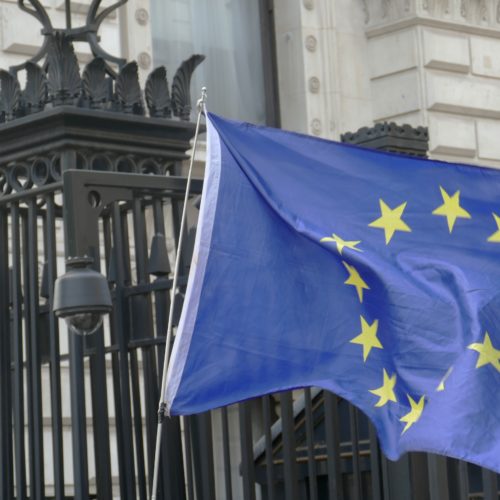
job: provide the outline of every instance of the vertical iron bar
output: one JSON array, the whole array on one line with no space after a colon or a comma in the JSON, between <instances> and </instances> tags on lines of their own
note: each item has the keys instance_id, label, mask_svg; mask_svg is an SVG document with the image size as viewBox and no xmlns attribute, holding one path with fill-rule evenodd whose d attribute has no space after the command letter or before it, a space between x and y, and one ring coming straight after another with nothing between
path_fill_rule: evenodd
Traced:
<instances>
[{"instance_id":1,"label":"vertical iron bar","mask_svg":"<svg viewBox=\"0 0 500 500\"><path fill-rule=\"evenodd\" d=\"M339 427L338 402L337 396L324 390L325 412L325 426L327 453L328 490L330 499L340 500L344 499L341 474L341 463L340 450Z\"/></svg>"},{"instance_id":2,"label":"vertical iron bar","mask_svg":"<svg viewBox=\"0 0 500 500\"><path fill-rule=\"evenodd\" d=\"M111 362L113 378L114 407L115 409L115 423L118 461L118 474L120 495L124 492L126 487L125 482L126 475L124 461L124 445L122 435L123 424L121 414L122 404L120 390L120 381L119 352L113 351L111 355ZM105 251L107 255L107 262L109 266L112 257L117 267L117 251L112 247L111 238L111 226L109 217L105 217L103 221L104 239ZM113 311L110 317L110 340L113 345L117 344L117 336L122 334L117 331L115 318L116 300L116 296L113 301Z\"/></svg>"},{"instance_id":3,"label":"vertical iron bar","mask_svg":"<svg viewBox=\"0 0 500 500\"><path fill-rule=\"evenodd\" d=\"M266 395L262 397L263 409L263 419L265 442L266 477L267 487L267 500L275 500L275 479L274 468L273 445L271 427L272 427L271 414L271 396Z\"/></svg>"},{"instance_id":4,"label":"vertical iron bar","mask_svg":"<svg viewBox=\"0 0 500 500\"><path fill-rule=\"evenodd\" d=\"M253 445L250 402L244 402L239 404L239 412L240 434L242 459L241 462L241 471L243 483L244 500L255 500L255 480L254 473L253 450Z\"/></svg>"},{"instance_id":5,"label":"vertical iron bar","mask_svg":"<svg viewBox=\"0 0 500 500\"><path fill-rule=\"evenodd\" d=\"M64 467L63 444L62 409L61 392L61 381L58 322L54 314L49 310L50 359L51 414L52 416L52 436L55 500L64 500ZM47 262L47 268L49 288L49 304L53 304L53 286L57 276L57 260L56 231L55 226L56 222L54 202L54 194L46 195L45 202L46 202L45 225L46 244L45 259Z\"/></svg>"},{"instance_id":6,"label":"vertical iron bar","mask_svg":"<svg viewBox=\"0 0 500 500\"><path fill-rule=\"evenodd\" d=\"M370 420L369 425L370 447L370 466L371 480L372 496L373 500L381 500L381 484L382 486L381 476L380 453L376 431L373 425Z\"/></svg>"},{"instance_id":7,"label":"vertical iron bar","mask_svg":"<svg viewBox=\"0 0 500 500\"><path fill-rule=\"evenodd\" d=\"M311 389L307 387L304 391L305 415L306 441L307 445L308 461L309 496L311 500L317 500L318 496L317 486L316 463L314 444L314 426L312 406Z\"/></svg>"},{"instance_id":8,"label":"vertical iron bar","mask_svg":"<svg viewBox=\"0 0 500 500\"><path fill-rule=\"evenodd\" d=\"M458 474L459 500L468 500L469 496L469 485L468 470L468 466L466 462L462 461L457 461Z\"/></svg>"},{"instance_id":9,"label":"vertical iron bar","mask_svg":"<svg viewBox=\"0 0 500 500\"><path fill-rule=\"evenodd\" d=\"M162 444L160 466L161 473L159 478L158 491L158 498L168 497L184 499L186 495L186 490L184 482L184 463L182 453L182 437L179 417L172 417L164 421L163 425ZM165 338L168 326L168 312L170 308L170 291L165 290L155 292L155 312L157 336ZM165 234L165 225L162 200L156 197L153 201L153 217L155 234ZM149 470L153 470L155 447L155 436L157 429L157 413L151 417L150 429L148 431L148 463L151 464ZM156 354L156 365L161 368L165 355L165 345L159 345ZM160 388L158 384L158 377L153 382L158 402ZM156 281L168 280L166 276L159 276ZM152 487L153 476L150 472L150 490Z\"/></svg>"},{"instance_id":10,"label":"vertical iron bar","mask_svg":"<svg viewBox=\"0 0 500 500\"><path fill-rule=\"evenodd\" d=\"M119 204L113 203L113 237L116 256L116 273L117 277L115 293L116 297L115 310L114 308L115 328L119 349L119 362L121 405L122 430L124 470L126 475L124 479L125 491L122 492L122 499L131 500L135 497L135 471L133 457L133 449L131 408L130 393L128 352L127 347L128 331L127 327L128 323L127 307L124 292L125 283L124 258L124 249L128 239L123 237L122 221Z\"/></svg>"},{"instance_id":11,"label":"vertical iron bar","mask_svg":"<svg viewBox=\"0 0 500 500\"><path fill-rule=\"evenodd\" d=\"M180 233L181 231L181 224L183 205L183 200L171 198L172 222L176 248L178 247ZM180 275L182 276L183 272L188 270L189 264L185 257L187 255L186 246L188 243L187 238L184 238L182 248L180 249L179 262ZM182 162L176 162L174 169L174 175L182 175ZM187 235L187 223L183 230Z\"/></svg>"},{"instance_id":12,"label":"vertical iron bar","mask_svg":"<svg viewBox=\"0 0 500 500\"><path fill-rule=\"evenodd\" d=\"M205 500L215 499L214 466L211 415L209 412L191 416L191 434L193 449L195 452L193 458L193 463L195 467L196 489L198 498L202 498Z\"/></svg>"},{"instance_id":13,"label":"vertical iron bar","mask_svg":"<svg viewBox=\"0 0 500 500\"><path fill-rule=\"evenodd\" d=\"M142 349L142 362L145 386L146 388L145 395L146 428L148 449L154 448L155 435L151 423L155 422L155 407L159 399L155 384L157 377L154 356L150 349ZM141 199L133 198L133 214L134 244L136 263L137 280L138 284L149 284L149 277L147 270L147 239L145 217ZM132 369L132 387L137 386L137 392L133 391L134 420L139 419L140 425L135 424L136 438L136 447L139 487L141 492L144 485L144 497L146 497L146 481L144 463L145 462L142 429L142 414L138 379L134 382L134 377L138 377L137 352L131 351L131 363L135 363L137 370ZM142 337L153 338L152 306L150 295L132 297L132 314L137 314L141 316Z\"/></svg>"},{"instance_id":14,"label":"vertical iron bar","mask_svg":"<svg viewBox=\"0 0 500 500\"><path fill-rule=\"evenodd\" d=\"M193 466L192 447L191 430L190 417L182 417L184 425L184 432L186 471L186 480L187 486L188 500L195 500L194 491L194 487Z\"/></svg>"},{"instance_id":15,"label":"vertical iron bar","mask_svg":"<svg viewBox=\"0 0 500 500\"><path fill-rule=\"evenodd\" d=\"M428 470L429 478L430 500L449 500L448 482L447 465L445 457L429 454L428 457Z\"/></svg>"},{"instance_id":16,"label":"vertical iron bar","mask_svg":"<svg viewBox=\"0 0 500 500\"><path fill-rule=\"evenodd\" d=\"M285 496L286 500L298 500L298 473L296 455L295 430L293 410L293 406L292 391L284 392L279 394L281 412L283 448L284 460L284 474Z\"/></svg>"},{"instance_id":17,"label":"vertical iron bar","mask_svg":"<svg viewBox=\"0 0 500 500\"><path fill-rule=\"evenodd\" d=\"M139 368L138 364L137 353L134 348L130 353L131 388L132 396L132 402L134 418L135 448L137 469L138 491L140 500L147 500L147 487L146 482L144 448L142 432L142 418L140 392L139 381Z\"/></svg>"},{"instance_id":18,"label":"vertical iron bar","mask_svg":"<svg viewBox=\"0 0 500 500\"><path fill-rule=\"evenodd\" d=\"M22 240L21 248L22 256L22 274L23 298L21 308L23 316L23 326L24 344L25 350L23 354L23 362L25 359L26 373L26 388L27 394L26 403L28 442L28 452L29 478L29 488L32 496L34 496L35 486L35 455L34 450L32 392L33 394L32 379L32 368L30 360L31 345L30 332L30 321L29 314L30 310L28 306L30 296L28 279L30 272L28 255L29 237L27 215L25 211L20 210L21 218L22 222L21 227L22 232L21 236Z\"/></svg>"},{"instance_id":19,"label":"vertical iron bar","mask_svg":"<svg viewBox=\"0 0 500 500\"><path fill-rule=\"evenodd\" d=\"M359 444L358 421L357 409L353 405L349 404L349 410L350 430L352 449L352 458L353 480L353 500L361 500L362 496L360 467L359 460Z\"/></svg>"},{"instance_id":20,"label":"vertical iron bar","mask_svg":"<svg viewBox=\"0 0 500 500\"><path fill-rule=\"evenodd\" d=\"M109 430L109 417L107 403L107 375L104 344L104 330L102 326L98 331L85 339L85 347L91 350L89 358L91 397L92 401L92 414L94 449L94 458L96 473L96 490L99 498L112 498L112 480ZM100 272L100 245L98 220L94 219L93 226L90 218L86 221L89 225L86 234L86 249L78 248L73 241L67 248L71 255L81 256L87 250L93 261L92 267L95 271ZM78 231L78 228L72 228L73 231Z\"/></svg>"},{"instance_id":21,"label":"vertical iron bar","mask_svg":"<svg viewBox=\"0 0 500 500\"><path fill-rule=\"evenodd\" d=\"M9 273L8 250L8 214L6 209L0 209L0 326L0 472L0 498L13 498L13 467L12 432L12 419L11 372L10 320L9 303Z\"/></svg>"},{"instance_id":22,"label":"vertical iron bar","mask_svg":"<svg viewBox=\"0 0 500 500\"><path fill-rule=\"evenodd\" d=\"M12 328L13 350L14 376L14 428L16 489L18 498L27 498L26 481L25 423L24 412L23 336L22 313L21 274L20 216L18 203L12 203L11 208L11 239L12 261L12 281L11 285L12 293Z\"/></svg>"},{"instance_id":23,"label":"vertical iron bar","mask_svg":"<svg viewBox=\"0 0 500 500\"><path fill-rule=\"evenodd\" d=\"M27 254L28 266L28 276L25 280L29 322L27 334L28 342L28 364L30 368L31 405L31 420L30 424L34 471L33 476L34 484L30 484L31 497L36 500L42 500L44 496L44 472L43 439L42 400L41 367L38 326L39 308L38 263L37 213L36 198L31 198L28 202Z\"/></svg>"},{"instance_id":24,"label":"vertical iron bar","mask_svg":"<svg viewBox=\"0 0 500 500\"><path fill-rule=\"evenodd\" d=\"M224 464L224 474L225 486L226 500L232 500L232 492L231 469L230 446L230 441L228 421L228 414L227 407L221 407L222 433L223 456Z\"/></svg>"},{"instance_id":25,"label":"vertical iron bar","mask_svg":"<svg viewBox=\"0 0 500 500\"><path fill-rule=\"evenodd\" d=\"M398 500L402 498L412 500L414 497L412 491L410 461L409 455L405 455L397 461L390 461L384 457L382 459L384 479L384 499L393 500ZM423 485L418 485L421 490ZM446 500L444 496L442 500Z\"/></svg>"},{"instance_id":26,"label":"vertical iron bar","mask_svg":"<svg viewBox=\"0 0 500 500\"><path fill-rule=\"evenodd\" d=\"M494 472L483 468L482 471L483 493L484 500L498 500L499 497L498 492L497 474Z\"/></svg>"},{"instance_id":27,"label":"vertical iron bar","mask_svg":"<svg viewBox=\"0 0 500 500\"><path fill-rule=\"evenodd\" d=\"M73 457L73 470L74 480L75 500L88 500L89 494L87 452L87 437L85 403L84 372L83 353L83 337L68 331L69 339L70 377L71 399L71 419L72 435Z\"/></svg>"},{"instance_id":28,"label":"vertical iron bar","mask_svg":"<svg viewBox=\"0 0 500 500\"><path fill-rule=\"evenodd\" d=\"M112 498L112 485L111 464L109 430L109 418L107 404L107 376L104 347L104 334L102 327L87 340L88 346L92 348L92 353L89 358L92 405L92 416L96 474L96 484L97 494L99 498ZM95 255L93 268L99 271L99 260L98 255Z\"/></svg>"},{"instance_id":29,"label":"vertical iron bar","mask_svg":"<svg viewBox=\"0 0 500 500\"><path fill-rule=\"evenodd\" d=\"M429 482L428 474L427 457L426 453L417 452L407 454L408 461L410 466L409 475L407 480L409 484L409 491L405 494L412 496L410 497L416 500L429 500L429 490L428 486ZM451 478L449 478L450 484L450 488L452 487ZM452 493L451 498L455 500L455 497Z\"/></svg>"}]
</instances>

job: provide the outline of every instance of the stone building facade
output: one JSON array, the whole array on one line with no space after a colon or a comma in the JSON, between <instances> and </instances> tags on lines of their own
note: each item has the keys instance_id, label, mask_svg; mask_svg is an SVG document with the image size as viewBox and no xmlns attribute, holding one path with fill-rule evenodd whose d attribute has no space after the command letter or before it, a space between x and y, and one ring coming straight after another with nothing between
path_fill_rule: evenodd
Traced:
<instances>
[{"instance_id":1,"label":"stone building facade","mask_svg":"<svg viewBox=\"0 0 500 500\"><path fill-rule=\"evenodd\" d=\"M500 98L500 3L492 0L379 0L322 2L314 0L304 0L293 7L285 0L277 0L275 4L279 78L283 127L336 139L344 132L378 122L389 121L429 126L431 156L441 160L500 166L500 149L498 145Z\"/></svg>"},{"instance_id":2,"label":"stone building facade","mask_svg":"<svg viewBox=\"0 0 500 500\"><path fill-rule=\"evenodd\" d=\"M431 156L444 160L500 166L500 145L496 138L500 130L500 2L492 0L266 0L273 12L276 50L276 74L279 94L281 127L337 140L342 133L384 121L429 126ZM153 41L156 35L151 18L155 0L131 0L103 24L100 33L103 47L111 53L137 61L142 78L160 61L168 60L168 54L154 54ZM36 53L42 42L39 24L34 18L21 11L13 0L0 0L0 68L13 65ZM42 0L56 26L63 26L65 17L63 0ZM71 2L74 26L83 21L89 0ZM89 47L77 44L76 51L82 65L90 59ZM108 0L102 3L103 8L114 3ZM166 0L166 4L177 4L177 0ZM193 96L200 91L193 87ZM208 58L204 65L212 64Z\"/></svg>"}]
</instances>

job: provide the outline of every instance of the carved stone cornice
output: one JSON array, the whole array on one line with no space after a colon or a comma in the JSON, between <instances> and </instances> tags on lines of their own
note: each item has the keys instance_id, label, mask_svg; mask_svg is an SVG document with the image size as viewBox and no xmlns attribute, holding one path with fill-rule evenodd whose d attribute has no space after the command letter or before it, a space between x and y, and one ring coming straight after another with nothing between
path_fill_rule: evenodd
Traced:
<instances>
[{"instance_id":1,"label":"carved stone cornice","mask_svg":"<svg viewBox=\"0 0 500 500\"><path fill-rule=\"evenodd\" d=\"M500 0L362 0L365 13L365 21L367 34L377 34L386 30L390 31L392 26L401 26L419 23L436 26L441 25L474 32L481 31L497 37L500 37Z\"/></svg>"}]
</instances>

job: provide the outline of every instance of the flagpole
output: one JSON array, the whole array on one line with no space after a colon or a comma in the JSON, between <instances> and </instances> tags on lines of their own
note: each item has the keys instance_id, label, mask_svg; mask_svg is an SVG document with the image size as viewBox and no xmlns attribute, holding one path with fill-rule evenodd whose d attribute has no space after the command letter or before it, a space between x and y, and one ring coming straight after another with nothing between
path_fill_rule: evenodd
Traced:
<instances>
[{"instance_id":1,"label":"flagpole","mask_svg":"<svg viewBox=\"0 0 500 500\"><path fill-rule=\"evenodd\" d=\"M187 179L178 243L177 246L173 282L171 290L171 297L167 330L160 397L158 413L158 421L154 465L154 469L151 496L151 500L156 500L161 446L162 432L166 406L165 397L166 382L169 359L169 352L172 336L172 331L173 315L175 303L175 296L179 272L181 250L183 241L187 210L187 206L190 189L191 179L199 132L201 117L206 108L206 99L207 95L206 86L201 89L201 96L197 103L197 107L198 113L193 146Z\"/></svg>"}]
</instances>

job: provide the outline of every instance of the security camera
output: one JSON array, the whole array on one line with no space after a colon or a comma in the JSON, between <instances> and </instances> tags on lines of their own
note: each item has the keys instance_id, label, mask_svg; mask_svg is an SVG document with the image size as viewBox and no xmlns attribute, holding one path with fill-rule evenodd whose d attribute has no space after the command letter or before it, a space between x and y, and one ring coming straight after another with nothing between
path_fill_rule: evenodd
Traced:
<instances>
[{"instance_id":1,"label":"security camera","mask_svg":"<svg viewBox=\"0 0 500 500\"><path fill-rule=\"evenodd\" d=\"M104 276L90 267L94 260L86 256L81 258L69 258L66 262L66 273L58 278L55 283L53 310L57 317L64 318L70 330L78 335L89 335L95 332L102 326L103 316L111 311L112 303L108 283Z\"/></svg>"}]
</instances>

